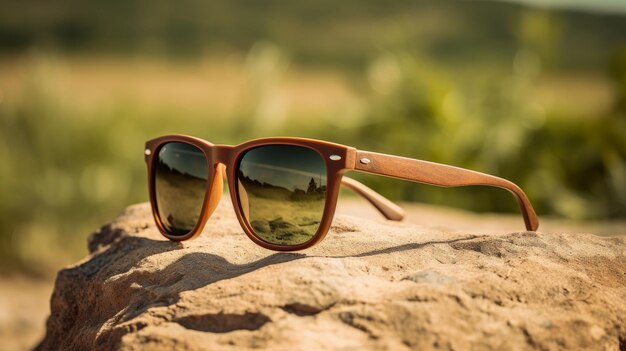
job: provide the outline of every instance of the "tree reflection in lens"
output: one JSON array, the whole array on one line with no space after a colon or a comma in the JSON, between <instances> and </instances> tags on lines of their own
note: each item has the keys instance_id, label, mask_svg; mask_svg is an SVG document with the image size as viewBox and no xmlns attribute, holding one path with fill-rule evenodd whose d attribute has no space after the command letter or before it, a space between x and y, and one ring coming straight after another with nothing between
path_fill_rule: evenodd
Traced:
<instances>
[{"instance_id":1,"label":"tree reflection in lens","mask_svg":"<svg viewBox=\"0 0 626 351\"><path fill-rule=\"evenodd\" d=\"M158 214L163 225L169 234L182 236L190 232L196 225L200 216L205 196L208 176L208 169L207 160L203 152L195 146L185 143L173 142L166 144L160 148L156 161L155 180L155 191Z\"/></svg>"},{"instance_id":2,"label":"tree reflection in lens","mask_svg":"<svg viewBox=\"0 0 626 351\"><path fill-rule=\"evenodd\" d=\"M269 243L285 245L297 245L309 241L317 231L324 211L327 184L325 163L320 154L313 150L304 147L289 145L272 145L258 147L246 152L239 162L237 172L238 194L243 213L257 236Z\"/></svg>"}]
</instances>

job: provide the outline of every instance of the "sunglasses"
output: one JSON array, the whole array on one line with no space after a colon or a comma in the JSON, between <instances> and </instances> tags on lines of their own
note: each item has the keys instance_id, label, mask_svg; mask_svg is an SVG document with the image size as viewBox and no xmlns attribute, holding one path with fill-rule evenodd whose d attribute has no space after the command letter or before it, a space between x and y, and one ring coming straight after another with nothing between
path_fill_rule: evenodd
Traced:
<instances>
[{"instance_id":1,"label":"sunglasses","mask_svg":"<svg viewBox=\"0 0 626 351\"><path fill-rule=\"evenodd\" d=\"M388 219L398 221L403 219L404 213L400 207L361 183L343 175L349 171L359 171L444 187L479 185L499 187L509 191L517 198L527 231L535 231L538 227L538 219L527 197L517 185L499 177L437 163L359 150L351 147L324 141L298 138L267 138L254 140L234 146L213 144L195 137L180 135L167 135L146 142L145 152L149 181L149 191L153 215L160 232L170 240L179 241L192 239L199 235L220 200L223 190L223 178L227 181L235 213L244 231L252 241L265 248L280 251L293 251L309 248L323 239L330 228L341 186L345 186L365 198Z\"/></svg>"}]
</instances>

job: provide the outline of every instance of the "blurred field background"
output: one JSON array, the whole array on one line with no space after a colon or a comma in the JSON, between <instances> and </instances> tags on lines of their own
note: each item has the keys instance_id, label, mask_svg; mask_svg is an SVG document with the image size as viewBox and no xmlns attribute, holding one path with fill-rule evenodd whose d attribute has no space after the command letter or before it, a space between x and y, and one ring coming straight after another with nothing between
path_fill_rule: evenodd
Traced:
<instances>
[{"instance_id":1,"label":"blurred field background","mask_svg":"<svg viewBox=\"0 0 626 351\"><path fill-rule=\"evenodd\" d=\"M218 143L237 143L256 137L287 135L319 138L372 150L456 165L506 177L524 188L541 216L584 221L609 221L626 217L626 4L616 1L564 3L555 7L491 1L297 1L146 1L2 0L0 8L0 272L45 277L85 255L85 237L130 204L148 200L143 148L146 139L168 133L188 133ZM517 212L516 203L507 192L485 188L443 189L383 178L352 174L394 200L447 205L484 212Z\"/></svg>"},{"instance_id":2,"label":"blurred field background","mask_svg":"<svg viewBox=\"0 0 626 351\"><path fill-rule=\"evenodd\" d=\"M58 269L85 256L85 237L130 204L148 201L143 146L147 139L167 133L187 133L219 143L238 143L251 138L282 135L321 138L362 148L451 164L499 175L512 180L525 189L541 217L582 224L599 223L605 233L623 233L626 214L626 2L614 0L451 1L277 1L151 1L1 0L0 9L0 351L30 348L42 335L52 277ZM442 205L482 212L517 213L516 204L507 192L487 188L443 189L367 175L351 174L392 199ZM441 209L411 205L418 221L432 221L435 227L461 215ZM487 225L491 216L471 219L476 229ZM522 224L515 216L511 229ZM372 210L354 206L352 212Z\"/></svg>"}]
</instances>

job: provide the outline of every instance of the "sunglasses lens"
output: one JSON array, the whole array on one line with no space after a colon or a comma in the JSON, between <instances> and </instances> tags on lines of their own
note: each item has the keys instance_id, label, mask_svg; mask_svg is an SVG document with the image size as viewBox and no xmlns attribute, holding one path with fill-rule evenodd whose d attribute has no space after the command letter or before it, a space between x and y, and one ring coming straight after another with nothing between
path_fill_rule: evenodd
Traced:
<instances>
[{"instance_id":1,"label":"sunglasses lens","mask_svg":"<svg viewBox=\"0 0 626 351\"><path fill-rule=\"evenodd\" d=\"M305 147L289 145L271 145L258 147L247 151L240 159L237 171L238 197L242 212L258 237L271 244L288 245L302 244L312 239L320 224L324 212L327 184L325 163L321 155L315 151Z\"/></svg>"},{"instance_id":2,"label":"sunglasses lens","mask_svg":"<svg viewBox=\"0 0 626 351\"><path fill-rule=\"evenodd\" d=\"M154 174L155 193L158 217L169 235L183 236L191 232L199 220L207 188L208 164L205 154L198 148L190 144L175 142L165 144L159 149Z\"/></svg>"}]
</instances>

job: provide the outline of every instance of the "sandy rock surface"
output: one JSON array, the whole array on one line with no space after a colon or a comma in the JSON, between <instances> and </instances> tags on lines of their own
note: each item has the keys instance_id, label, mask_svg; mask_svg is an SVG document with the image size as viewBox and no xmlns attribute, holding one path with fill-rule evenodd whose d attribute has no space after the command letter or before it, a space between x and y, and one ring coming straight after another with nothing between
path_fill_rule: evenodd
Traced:
<instances>
[{"instance_id":1,"label":"sandy rock surface","mask_svg":"<svg viewBox=\"0 0 626 351\"><path fill-rule=\"evenodd\" d=\"M29 350L42 339L44 332L43 327L49 314L49 299L52 292L52 283L46 279L35 279L16 276L10 277L0 277L0 351L14 351Z\"/></svg>"},{"instance_id":2,"label":"sandy rock surface","mask_svg":"<svg viewBox=\"0 0 626 351\"><path fill-rule=\"evenodd\" d=\"M626 238L554 232L485 234L470 234L343 215L336 218L331 232L320 245L300 253L274 253L254 245L241 230L228 203L222 202L198 240L180 244L163 240L154 225L147 203L130 207L122 216L89 238L90 257L58 273L46 335L38 349L142 349L232 350L266 348L274 350L430 349L456 350L477 349L626 349Z\"/></svg>"}]
</instances>

